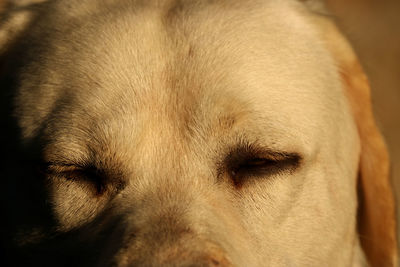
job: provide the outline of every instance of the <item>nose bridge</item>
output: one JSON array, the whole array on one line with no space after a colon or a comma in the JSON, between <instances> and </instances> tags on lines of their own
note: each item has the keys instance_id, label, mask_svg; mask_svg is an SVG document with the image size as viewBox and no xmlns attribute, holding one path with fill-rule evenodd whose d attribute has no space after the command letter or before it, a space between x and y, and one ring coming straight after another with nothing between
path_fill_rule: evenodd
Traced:
<instances>
[{"instance_id":1,"label":"nose bridge","mask_svg":"<svg viewBox=\"0 0 400 267\"><path fill-rule=\"evenodd\" d=\"M112 235L119 235L115 240L121 240L114 245L117 252L114 260L117 266L228 266L245 264L239 255L253 255L253 245L241 219L240 213L232 204L233 200L231 195L213 183L203 182L208 178L200 176L202 172L191 169L187 170L188 163L170 167L165 162L146 173L144 177L135 177L131 179L138 182L129 183L120 196L115 199L115 214L121 217L120 223L114 224L119 230ZM169 164L174 160L169 158Z\"/></svg>"},{"instance_id":2,"label":"nose bridge","mask_svg":"<svg viewBox=\"0 0 400 267\"><path fill-rule=\"evenodd\" d=\"M212 191L212 187L192 188L189 183L187 187L181 185L172 187L169 185L160 184L148 189L141 200L135 204L133 209L125 213L127 226L122 234L130 237L123 246L129 248L120 254L127 258L127 262L136 263L132 266L239 266L247 264L243 261L253 256L250 266L258 260L254 254L254 247L237 211L229 204L232 200L223 193L219 194L217 188ZM247 255L243 260L240 256Z\"/></svg>"},{"instance_id":3,"label":"nose bridge","mask_svg":"<svg viewBox=\"0 0 400 267\"><path fill-rule=\"evenodd\" d=\"M130 202L122 204L129 207L121 210L124 218L125 226L121 231L124 249L120 250L115 259L119 266L231 266L226 252L221 242L208 233L215 231L209 228L211 224L217 225L221 223L213 219L214 210L207 196L213 188L205 163L195 150L190 148L189 142L180 136L176 129L166 122L154 125L151 121L146 127L145 138L138 149L138 159L135 163L136 169L140 171L133 174L128 185L119 201ZM214 223L207 223L209 219Z\"/></svg>"},{"instance_id":4,"label":"nose bridge","mask_svg":"<svg viewBox=\"0 0 400 267\"><path fill-rule=\"evenodd\" d=\"M204 210L196 210L196 200L188 191L183 188L172 188L170 189L159 186L146 194L146 196L139 205L135 205L136 211L129 212L124 219L126 225L120 234L122 235L121 240L125 240L122 245L123 249L117 253L115 260L117 266L220 266L232 266L227 253L221 244L211 236L207 234L207 230L199 228L208 228L201 221L196 218L195 214L204 212Z\"/></svg>"}]
</instances>

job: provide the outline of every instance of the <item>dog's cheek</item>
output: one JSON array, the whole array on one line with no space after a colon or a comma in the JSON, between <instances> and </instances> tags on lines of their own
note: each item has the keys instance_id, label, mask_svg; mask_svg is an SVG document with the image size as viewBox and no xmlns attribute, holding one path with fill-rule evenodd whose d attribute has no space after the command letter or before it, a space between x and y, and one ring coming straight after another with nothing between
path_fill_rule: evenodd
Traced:
<instances>
[{"instance_id":1,"label":"dog's cheek","mask_svg":"<svg viewBox=\"0 0 400 267\"><path fill-rule=\"evenodd\" d=\"M106 195L97 195L93 194L93 189L91 185L83 183L78 183L74 181L70 180L55 179L49 182L49 189L51 205L53 210L55 219L57 223L57 229L63 232L78 228L90 222L98 215L108 202Z\"/></svg>"}]
</instances>

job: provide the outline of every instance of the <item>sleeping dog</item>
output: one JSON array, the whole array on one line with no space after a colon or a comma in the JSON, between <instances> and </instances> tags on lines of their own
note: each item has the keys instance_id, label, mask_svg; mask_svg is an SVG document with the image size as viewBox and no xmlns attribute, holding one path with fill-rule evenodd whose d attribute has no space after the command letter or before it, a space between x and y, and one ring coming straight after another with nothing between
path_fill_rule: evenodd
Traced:
<instances>
[{"instance_id":1,"label":"sleeping dog","mask_svg":"<svg viewBox=\"0 0 400 267\"><path fill-rule=\"evenodd\" d=\"M394 204L388 176L388 158L384 143L375 125L370 104L368 83L350 46L336 28L327 10L317 1L283 0L81 0L57 1L30 0L2 2L0 29L0 74L3 159L1 164L2 246L4 266L234 266L395 266L397 262Z\"/></svg>"}]
</instances>

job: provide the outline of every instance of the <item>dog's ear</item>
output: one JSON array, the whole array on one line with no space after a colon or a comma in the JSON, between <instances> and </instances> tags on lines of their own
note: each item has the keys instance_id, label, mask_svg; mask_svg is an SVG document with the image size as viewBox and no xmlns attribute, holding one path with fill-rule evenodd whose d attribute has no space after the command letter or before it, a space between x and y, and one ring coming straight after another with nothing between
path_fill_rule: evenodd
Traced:
<instances>
[{"instance_id":1,"label":"dog's ear","mask_svg":"<svg viewBox=\"0 0 400 267\"><path fill-rule=\"evenodd\" d=\"M336 63L356 122L361 143L358 184L359 188L358 228L360 241L363 249L371 266L397 266L397 249L396 232L395 203L389 175L389 156L383 139L377 127L373 116L369 83L353 50L345 38L338 30L331 15L322 6L321 1L311 0L302 2L308 2L311 6L310 19L317 25L317 29L331 52ZM319 9L314 13L314 8Z\"/></svg>"},{"instance_id":2,"label":"dog's ear","mask_svg":"<svg viewBox=\"0 0 400 267\"><path fill-rule=\"evenodd\" d=\"M14 43L23 33L27 29L34 18L43 3L48 2L45 0L0 0L0 56L7 52Z\"/></svg>"},{"instance_id":3,"label":"dog's ear","mask_svg":"<svg viewBox=\"0 0 400 267\"><path fill-rule=\"evenodd\" d=\"M348 96L356 121L361 142L361 151L359 167L359 218L358 227L362 246L372 266L397 266L396 218L395 217L395 202L391 185L389 171L389 156L383 139L374 121L368 81L358 61L355 60L347 65L341 66L341 73L347 92Z\"/></svg>"}]
</instances>

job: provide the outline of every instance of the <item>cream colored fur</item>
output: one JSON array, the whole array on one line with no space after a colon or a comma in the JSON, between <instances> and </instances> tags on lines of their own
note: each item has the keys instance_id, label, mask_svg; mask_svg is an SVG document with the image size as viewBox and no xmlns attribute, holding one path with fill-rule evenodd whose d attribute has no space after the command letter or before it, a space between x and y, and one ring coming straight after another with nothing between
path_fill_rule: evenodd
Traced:
<instances>
[{"instance_id":1,"label":"cream colored fur","mask_svg":"<svg viewBox=\"0 0 400 267\"><path fill-rule=\"evenodd\" d=\"M16 193L18 215L8 215L14 231L6 241L10 255L19 255L14 264L23 264L25 259L46 264L121 266L365 266L367 262L357 229L357 186L362 142L337 57L315 21L313 11L299 1L290 0L272 1L53 1L19 7L9 7L0 27L3 85L13 91L11 119L15 124L17 149L10 147L18 155L10 155L3 172L6 179L23 179L13 188L29 194ZM266 166L267 171L256 175L235 173L238 162L231 159L249 153L252 159L278 157ZM295 155L285 166L279 155ZM27 190L30 184L39 184L43 191ZM395 265L395 254L392 258L384 263L388 266ZM35 210L44 216L32 219ZM12 14L27 14L17 19Z\"/></svg>"}]
</instances>

